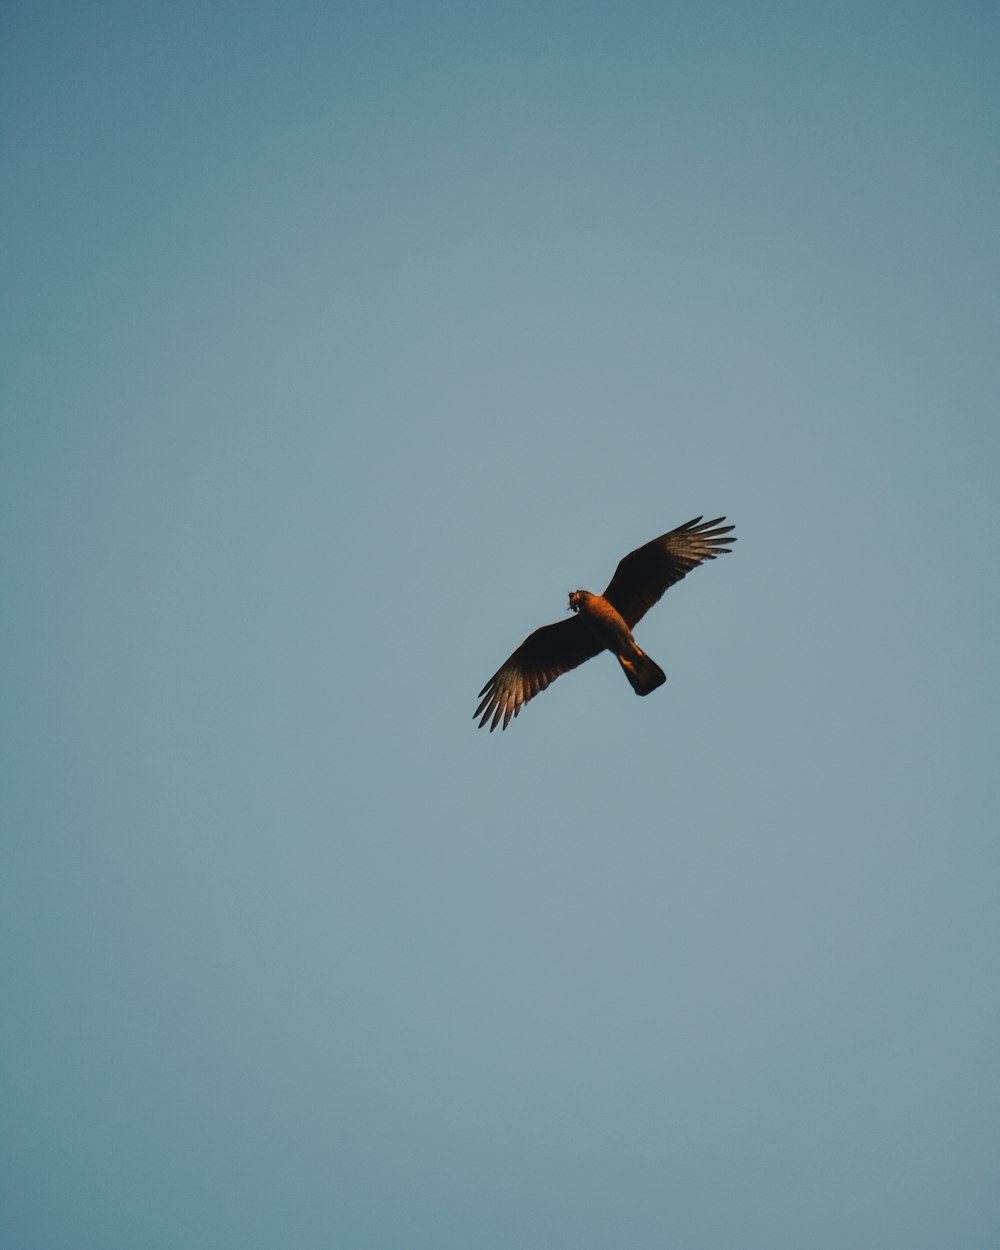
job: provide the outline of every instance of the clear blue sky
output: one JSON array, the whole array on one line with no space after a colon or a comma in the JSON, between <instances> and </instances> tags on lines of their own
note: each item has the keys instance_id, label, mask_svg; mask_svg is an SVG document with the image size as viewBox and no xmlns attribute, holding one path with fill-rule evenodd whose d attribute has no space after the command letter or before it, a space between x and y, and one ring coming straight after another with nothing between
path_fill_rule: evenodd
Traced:
<instances>
[{"instance_id":1,"label":"clear blue sky","mask_svg":"<svg viewBox=\"0 0 1000 1250\"><path fill-rule=\"evenodd\" d=\"M2 525L0 1242L18 1250L605 1250L612 1246L693 1250L991 1250L1000 1243L1000 846L998 842L997 486L1000 467L1000 13L994 4L7 4L0 23ZM690 576L640 625L638 641L669 673L666 687L638 701L609 657L557 682L504 735L478 732L471 718L479 687L529 630L563 615L569 589L602 589L622 553L697 514L728 514L740 537L734 552Z\"/></svg>"}]
</instances>

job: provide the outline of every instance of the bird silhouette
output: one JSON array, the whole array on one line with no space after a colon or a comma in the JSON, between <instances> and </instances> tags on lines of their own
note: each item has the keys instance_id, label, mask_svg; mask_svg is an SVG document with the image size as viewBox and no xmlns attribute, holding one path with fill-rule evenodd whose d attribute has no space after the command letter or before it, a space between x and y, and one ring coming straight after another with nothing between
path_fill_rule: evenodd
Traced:
<instances>
[{"instance_id":1,"label":"bird silhouette","mask_svg":"<svg viewBox=\"0 0 1000 1250\"><path fill-rule=\"evenodd\" d=\"M533 631L480 690L481 701L474 715L482 728L489 720L491 733L501 721L504 730L525 704L557 678L607 649L615 656L637 696L647 695L667 680L661 668L639 648L631 633L634 627L667 590L703 562L730 551L732 525L720 525L725 516L706 521L699 517L641 546L622 558L603 596L579 589L569 594L569 607L575 615Z\"/></svg>"}]
</instances>

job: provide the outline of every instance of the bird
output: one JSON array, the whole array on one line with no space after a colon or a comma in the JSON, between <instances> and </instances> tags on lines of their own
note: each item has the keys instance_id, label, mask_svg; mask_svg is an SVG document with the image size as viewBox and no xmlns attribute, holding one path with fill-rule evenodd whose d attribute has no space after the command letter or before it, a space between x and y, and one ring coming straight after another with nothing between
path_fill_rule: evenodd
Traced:
<instances>
[{"instance_id":1,"label":"bird","mask_svg":"<svg viewBox=\"0 0 1000 1250\"><path fill-rule=\"evenodd\" d=\"M503 731L529 700L548 687L556 678L606 650L612 652L636 694L644 697L665 683L666 673L637 645L631 631L662 595L701 563L731 551L733 525L722 525L725 516L705 521L700 516L644 544L622 558L602 596L581 589L570 592L568 609L575 615L537 629L522 642L480 691L480 702L472 719L478 719L480 729L490 720L490 733L502 722Z\"/></svg>"}]
</instances>

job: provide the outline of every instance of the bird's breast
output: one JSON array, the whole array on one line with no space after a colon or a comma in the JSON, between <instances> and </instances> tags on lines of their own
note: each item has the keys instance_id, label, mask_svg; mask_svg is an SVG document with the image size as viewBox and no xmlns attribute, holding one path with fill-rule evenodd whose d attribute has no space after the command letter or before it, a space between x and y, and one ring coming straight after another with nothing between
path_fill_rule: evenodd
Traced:
<instances>
[{"instance_id":1,"label":"bird's breast","mask_svg":"<svg viewBox=\"0 0 1000 1250\"><path fill-rule=\"evenodd\" d=\"M633 644L632 634L625 621L615 608L601 595L592 595L581 605L580 614L587 626L603 646L617 654L621 654Z\"/></svg>"}]
</instances>

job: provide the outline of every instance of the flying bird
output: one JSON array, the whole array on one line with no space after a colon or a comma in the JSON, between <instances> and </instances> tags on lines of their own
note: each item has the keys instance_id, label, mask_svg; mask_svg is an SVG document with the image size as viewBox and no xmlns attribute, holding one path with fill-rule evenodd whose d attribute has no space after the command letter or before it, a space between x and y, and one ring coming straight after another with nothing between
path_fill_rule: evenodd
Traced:
<instances>
[{"instance_id":1,"label":"flying bird","mask_svg":"<svg viewBox=\"0 0 1000 1250\"><path fill-rule=\"evenodd\" d=\"M666 681L666 674L636 643L631 631L666 591L702 562L731 551L733 525L720 525L725 516L706 521L698 517L623 556L603 596L579 589L569 594L569 608L576 615L538 629L528 636L480 691L481 701L473 718L479 717L480 729L491 719L490 732L502 721L504 730L525 704L560 676L607 649L615 656L637 696L646 696Z\"/></svg>"}]
</instances>

